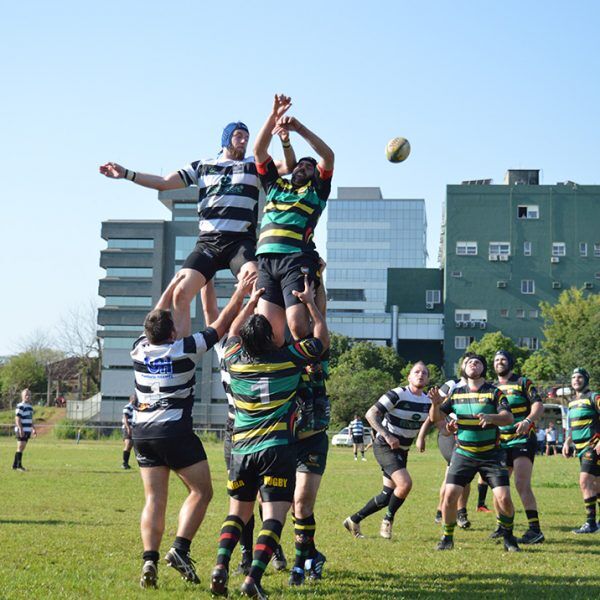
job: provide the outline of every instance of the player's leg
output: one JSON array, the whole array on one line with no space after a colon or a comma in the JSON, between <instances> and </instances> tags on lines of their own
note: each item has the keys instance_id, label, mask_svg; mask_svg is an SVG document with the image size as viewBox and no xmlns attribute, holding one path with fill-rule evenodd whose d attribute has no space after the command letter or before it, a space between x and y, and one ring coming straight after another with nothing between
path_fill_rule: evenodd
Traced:
<instances>
[{"instance_id":1,"label":"player's leg","mask_svg":"<svg viewBox=\"0 0 600 600\"><path fill-rule=\"evenodd\" d=\"M187 268L180 269L184 276L177 285L173 293L173 319L178 340L191 334L191 318L190 307L193 300L205 284L207 280L203 274L193 269Z\"/></svg>"},{"instance_id":2,"label":"player's leg","mask_svg":"<svg viewBox=\"0 0 600 600\"><path fill-rule=\"evenodd\" d=\"M486 504L486 500L487 492L489 487L487 483L483 479L480 474L478 477L478 483L477 487L478 491L477 512L491 513L491 511Z\"/></svg>"},{"instance_id":3,"label":"player's leg","mask_svg":"<svg viewBox=\"0 0 600 600\"><path fill-rule=\"evenodd\" d=\"M124 439L123 456L122 455L123 460L122 467L125 469L130 469L129 463L131 452L133 445L131 438L125 437Z\"/></svg>"},{"instance_id":4,"label":"player's leg","mask_svg":"<svg viewBox=\"0 0 600 600\"><path fill-rule=\"evenodd\" d=\"M380 529L380 536L386 539L391 539L392 535L392 527L394 520L396 514L405 501L412 488L412 480L406 468L401 468L391 473L391 478L394 485L394 489L389 501Z\"/></svg>"},{"instance_id":5,"label":"player's leg","mask_svg":"<svg viewBox=\"0 0 600 600\"><path fill-rule=\"evenodd\" d=\"M463 491L459 498L457 502L457 524L461 529L466 529L471 527L471 523L468 518L468 511L467 507L470 494L471 485L470 483L464 486Z\"/></svg>"},{"instance_id":6,"label":"player's leg","mask_svg":"<svg viewBox=\"0 0 600 600\"><path fill-rule=\"evenodd\" d=\"M442 538L436 547L437 550L449 550L453 548L453 538L456 525L458 499L463 493L464 486L456 483L450 483L447 479L442 506L443 534Z\"/></svg>"},{"instance_id":7,"label":"player's leg","mask_svg":"<svg viewBox=\"0 0 600 600\"><path fill-rule=\"evenodd\" d=\"M491 483L493 495L497 502L499 508L498 519L502 532L504 540L504 548L508 551L520 551L516 539L513 534L514 516L515 512L514 505L511 498L508 482L504 485L495 485L496 482Z\"/></svg>"},{"instance_id":8,"label":"player's leg","mask_svg":"<svg viewBox=\"0 0 600 600\"><path fill-rule=\"evenodd\" d=\"M273 342L278 347L282 346L285 342L286 319L285 314L285 304L281 288L280 280L277 268L278 264L276 258L267 258L260 256L258 263L258 275L256 283L256 288L264 288L265 291L259 300L257 307L257 313L262 315L270 322L273 332Z\"/></svg>"},{"instance_id":9,"label":"player's leg","mask_svg":"<svg viewBox=\"0 0 600 600\"><path fill-rule=\"evenodd\" d=\"M394 484L391 479L384 475L382 489L380 493L370 499L363 507L353 514L345 519L344 526L355 538L364 538L360 529L360 522L367 517L387 507L393 492Z\"/></svg>"},{"instance_id":10,"label":"player's leg","mask_svg":"<svg viewBox=\"0 0 600 600\"><path fill-rule=\"evenodd\" d=\"M526 447L518 456L514 457L513 462L514 483L521 500L528 522L528 528L525 533L519 541L526 544L536 544L544 541L544 537L540 527L538 508L535 496L533 492L531 483L533 468L533 462L537 443L535 438L531 438Z\"/></svg>"},{"instance_id":11,"label":"player's leg","mask_svg":"<svg viewBox=\"0 0 600 600\"><path fill-rule=\"evenodd\" d=\"M14 458L13 465L13 470L25 470L22 463L22 457L27 444L28 438L27 434L23 437L17 438L17 447Z\"/></svg>"},{"instance_id":12,"label":"player's leg","mask_svg":"<svg viewBox=\"0 0 600 600\"><path fill-rule=\"evenodd\" d=\"M598 491L596 471L596 466L597 456L594 450L590 448L586 452L581 458L581 469L579 477L579 484L585 506L586 520L584 524L572 532L577 534L588 533L595 533L598 529L598 525L596 521L596 507Z\"/></svg>"}]
</instances>

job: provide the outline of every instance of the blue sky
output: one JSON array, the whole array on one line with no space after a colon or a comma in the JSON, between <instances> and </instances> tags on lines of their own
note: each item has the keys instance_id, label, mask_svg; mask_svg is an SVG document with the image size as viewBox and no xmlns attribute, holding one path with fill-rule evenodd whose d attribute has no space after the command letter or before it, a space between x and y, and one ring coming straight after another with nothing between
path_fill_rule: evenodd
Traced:
<instances>
[{"instance_id":1,"label":"blue sky","mask_svg":"<svg viewBox=\"0 0 600 600\"><path fill-rule=\"evenodd\" d=\"M0 337L0 355L13 352L36 331L51 330L67 311L97 298L101 224L106 219L166 219L168 214L153 192L124 182L109 181L97 174L97 165L110 160L150 173L169 173L193 159L214 156L224 123L242 118L254 134L265 118L274 92L285 92L294 98L293 113L325 139L337 153L334 186L380 186L385 197L426 198L430 265L435 266L445 184L490 177L500 184L506 168L541 168L543 184L569 179L598 185L600 74L599 6L597 2L515 1L331 2L315 3L237 2L71 2L59 0L53 3L31 0L4 6L0 29L2 76L0 166L3 178L0 235L4 314L12 314ZM407 137L413 146L410 158L400 166L386 163L383 152L387 139L399 135Z\"/></svg>"}]
</instances>

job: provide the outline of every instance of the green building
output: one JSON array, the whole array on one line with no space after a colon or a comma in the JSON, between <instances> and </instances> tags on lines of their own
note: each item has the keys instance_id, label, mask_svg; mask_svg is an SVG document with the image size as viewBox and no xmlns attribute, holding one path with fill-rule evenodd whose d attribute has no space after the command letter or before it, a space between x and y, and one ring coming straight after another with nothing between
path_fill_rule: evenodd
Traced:
<instances>
[{"instance_id":1,"label":"green building","mask_svg":"<svg viewBox=\"0 0 600 600\"><path fill-rule=\"evenodd\" d=\"M540 301L555 302L562 289L574 286L596 293L600 287L600 186L580 185L570 181L553 185L539 185L539 170L509 170L502 185L491 185L491 180L464 182L460 185L448 185L440 249L440 262L444 269L444 352L446 372L452 372L459 357L473 340L479 339L488 331L500 331L522 346L537 350L540 343L542 322L539 307Z\"/></svg>"}]
</instances>

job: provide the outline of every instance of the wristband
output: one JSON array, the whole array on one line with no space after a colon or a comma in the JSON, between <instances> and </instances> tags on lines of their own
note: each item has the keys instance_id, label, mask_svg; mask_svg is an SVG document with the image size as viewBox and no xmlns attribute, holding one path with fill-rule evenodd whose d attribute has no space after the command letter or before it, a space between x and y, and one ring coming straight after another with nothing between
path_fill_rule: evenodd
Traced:
<instances>
[{"instance_id":1,"label":"wristband","mask_svg":"<svg viewBox=\"0 0 600 600\"><path fill-rule=\"evenodd\" d=\"M134 171L130 171L127 169L125 169L125 171L124 178L133 182L135 182L136 178L136 172Z\"/></svg>"},{"instance_id":2,"label":"wristband","mask_svg":"<svg viewBox=\"0 0 600 600\"><path fill-rule=\"evenodd\" d=\"M291 147L291 143L289 141L287 144L282 142L282 146L285 150L286 149Z\"/></svg>"},{"instance_id":3,"label":"wristband","mask_svg":"<svg viewBox=\"0 0 600 600\"><path fill-rule=\"evenodd\" d=\"M531 420L528 417L523 420L526 421L531 425L533 424Z\"/></svg>"}]
</instances>

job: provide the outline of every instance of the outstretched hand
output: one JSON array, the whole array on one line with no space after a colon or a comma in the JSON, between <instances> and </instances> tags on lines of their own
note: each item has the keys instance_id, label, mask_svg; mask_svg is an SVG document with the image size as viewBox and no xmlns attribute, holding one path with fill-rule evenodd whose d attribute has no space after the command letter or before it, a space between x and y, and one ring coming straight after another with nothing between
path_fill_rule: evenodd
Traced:
<instances>
[{"instance_id":1,"label":"outstretched hand","mask_svg":"<svg viewBox=\"0 0 600 600\"><path fill-rule=\"evenodd\" d=\"M276 120L279 120L292 105L291 98L282 94L276 95L275 94L274 98L272 113Z\"/></svg>"},{"instance_id":2,"label":"outstretched hand","mask_svg":"<svg viewBox=\"0 0 600 600\"><path fill-rule=\"evenodd\" d=\"M314 284L309 282L308 277L305 273L304 278L304 290L301 292L296 290L292 290L292 294L301 302L304 304L314 304L315 293L314 292Z\"/></svg>"},{"instance_id":3,"label":"outstretched hand","mask_svg":"<svg viewBox=\"0 0 600 600\"><path fill-rule=\"evenodd\" d=\"M109 162L99 167L99 172L107 177L117 179L124 178L125 174L125 168L118 164L113 162Z\"/></svg>"},{"instance_id":4,"label":"outstretched hand","mask_svg":"<svg viewBox=\"0 0 600 600\"><path fill-rule=\"evenodd\" d=\"M250 292L252 287L256 281L258 276L256 272L246 271L236 285L237 289L245 294Z\"/></svg>"},{"instance_id":5,"label":"outstretched hand","mask_svg":"<svg viewBox=\"0 0 600 600\"><path fill-rule=\"evenodd\" d=\"M444 399L444 398L441 394L438 387L437 386L433 386L428 392L428 396L432 403L433 404L437 406L441 405Z\"/></svg>"},{"instance_id":6,"label":"outstretched hand","mask_svg":"<svg viewBox=\"0 0 600 600\"><path fill-rule=\"evenodd\" d=\"M274 128L272 132L273 135L277 134L278 135L280 131L285 130L289 132L293 131L297 132L301 126L301 124L295 117L291 116L283 116L278 119Z\"/></svg>"},{"instance_id":7,"label":"outstretched hand","mask_svg":"<svg viewBox=\"0 0 600 600\"><path fill-rule=\"evenodd\" d=\"M264 294L265 290L265 288L257 288L254 284L254 287L250 296L249 303L257 303L260 297Z\"/></svg>"}]
</instances>

